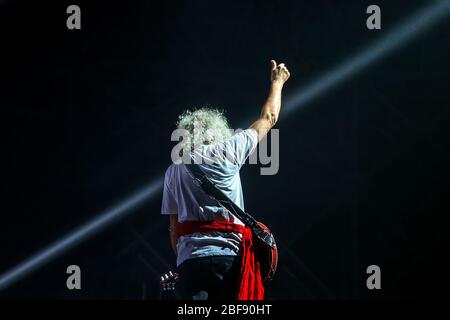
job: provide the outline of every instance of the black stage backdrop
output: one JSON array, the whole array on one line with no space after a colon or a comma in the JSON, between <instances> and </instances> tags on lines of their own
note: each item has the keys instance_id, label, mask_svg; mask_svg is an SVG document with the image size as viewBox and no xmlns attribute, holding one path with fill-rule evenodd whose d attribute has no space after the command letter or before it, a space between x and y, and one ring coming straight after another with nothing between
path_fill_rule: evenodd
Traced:
<instances>
[{"instance_id":1,"label":"black stage backdrop","mask_svg":"<svg viewBox=\"0 0 450 320\"><path fill-rule=\"evenodd\" d=\"M268 90L269 59L287 63L292 75L284 91L286 98L383 35L431 1L376 1L382 11L382 30L369 31L366 27L366 9L373 1L129 1L99 2L89 1L29 2L0 0L1 65L2 189L0 236L0 275L142 187L161 177L170 163L171 135L177 117L184 109L209 105L224 109L234 128L249 125L258 113ZM280 265L276 279L268 286L267 299L374 299L448 296L449 281L447 207L449 196L449 34L448 18L358 74L326 91L303 108L280 119L280 170L276 176L260 176L258 166L245 166L241 172L246 208L271 227L280 244ZM1 298L124 299L157 299L159 275L175 264L168 240L166 217L160 215L161 192L142 206L0 292ZM81 6L82 30L66 29L66 7L72 3ZM82 269L82 290L66 289L66 268L73 263ZM381 267L381 290L366 289L366 268L373 264Z\"/></svg>"}]
</instances>

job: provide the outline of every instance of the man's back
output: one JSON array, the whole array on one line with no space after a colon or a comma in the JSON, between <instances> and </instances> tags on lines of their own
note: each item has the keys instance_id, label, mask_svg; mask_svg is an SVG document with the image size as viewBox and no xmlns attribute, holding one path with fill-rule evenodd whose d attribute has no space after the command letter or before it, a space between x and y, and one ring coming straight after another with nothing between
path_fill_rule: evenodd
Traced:
<instances>
[{"instance_id":1,"label":"man's back","mask_svg":"<svg viewBox=\"0 0 450 320\"><path fill-rule=\"evenodd\" d=\"M204 145L194 150L191 156L193 161L198 164L204 173L232 200L240 207L244 209L243 193L239 174L239 170L251 152L257 147L257 134L255 130L249 129L236 134L227 140L210 145ZM162 211L163 214L178 214L178 222L191 221L204 221L223 220L242 225L242 222L231 214L212 199L196 184L184 165L173 164L166 171L165 178ZM241 235L236 233L217 232L199 233L180 237L177 246L177 265L188 259L200 257L219 255L237 255L239 251Z\"/></svg>"}]
</instances>

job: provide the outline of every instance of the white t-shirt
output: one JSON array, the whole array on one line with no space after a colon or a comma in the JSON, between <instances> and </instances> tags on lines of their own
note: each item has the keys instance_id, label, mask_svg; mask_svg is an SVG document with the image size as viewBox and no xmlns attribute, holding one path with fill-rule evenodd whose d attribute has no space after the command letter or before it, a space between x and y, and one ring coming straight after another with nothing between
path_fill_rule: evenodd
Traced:
<instances>
[{"instance_id":1,"label":"white t-shirt","mask_svg":"<svg viewBox=\"0 0 450 320\"><path fill-rule=\"evenodd\" d=\"M203 145L192 152L191 157L200 167L204 174L236 204L244 211L244 202L239 170L248 157L255 149L258 143L256 129L247 129L236 134L224 141L210 145ZM178 214L178 221L201 221L224 220L243 225L241 221L208 196L194 181L184 165L172 164L166 171L165 176L161 214ZM220 255L238 255L241 241L241 235L237 233L216 232L198 233L180 237L177 244L178 255L177 260L177 265L188 259L207 256Z\"/></svg>"}]
</instances>

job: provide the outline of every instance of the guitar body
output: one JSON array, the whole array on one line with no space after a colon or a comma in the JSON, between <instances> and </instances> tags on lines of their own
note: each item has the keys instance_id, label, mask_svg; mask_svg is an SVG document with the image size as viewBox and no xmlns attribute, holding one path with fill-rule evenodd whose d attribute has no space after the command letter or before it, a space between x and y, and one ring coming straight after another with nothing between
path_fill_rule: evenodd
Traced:
<instances>
[{"instance_id":1,"label":"guitar body","mask_svg":"<svg viewBox=\"0 0 450 320\"><path fill-rule=\"evenodd\" d=\"M260 264L261 277L263 282L270 280L272 280L276 271L278 262L278 251L274 238L273 240L274 246L272 247L254 235L253 241L255 248L255 254ZM273 238L273 236L268 228L262 222L258 222L258 225Z\"/></svg>"}]
</instances>

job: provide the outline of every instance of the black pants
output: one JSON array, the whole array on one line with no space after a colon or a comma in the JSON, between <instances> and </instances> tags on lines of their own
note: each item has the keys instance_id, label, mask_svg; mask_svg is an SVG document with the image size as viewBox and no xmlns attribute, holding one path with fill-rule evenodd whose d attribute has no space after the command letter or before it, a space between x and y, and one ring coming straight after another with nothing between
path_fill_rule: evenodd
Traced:
<instances>
[{"instance_id":1,"label":"black pants","mask_svg":"<svg viewBox=\"0 0 450 320\"><path fill-rule=\"evenodd\" d=\"M186 260L179 266L178 271L181 276L176 288L176 295L178 299L189 300L231 300L235 299L237 289L241 263L241 257L237 256L211 256Z\"/></svg>"}]
</instances>

